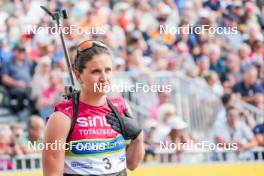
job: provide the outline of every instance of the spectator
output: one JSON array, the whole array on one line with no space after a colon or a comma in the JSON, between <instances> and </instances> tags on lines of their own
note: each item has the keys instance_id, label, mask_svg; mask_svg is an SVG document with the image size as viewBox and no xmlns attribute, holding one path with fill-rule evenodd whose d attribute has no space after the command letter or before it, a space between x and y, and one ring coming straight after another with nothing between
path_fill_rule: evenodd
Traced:
<instances>
[{"instance_id":1,"label":"spectator","mask_svg":"<svg viewBox=\"0 0 264 176\"><path fill-rule=\"evenodd\" d=\"M41 152L36 148L30 148L29 145L30 142L33 146L35 142L37 144L41 142L42 142L43 138L44 124L44 122L39 116L33 115L29 117L27 125L27 131L23 133L19 139L17 144L19 145L24 155L25 154L29 154Z\"/></svg>"},{"instance_id":2,"label":"spectator","mask_svg":"<svg viewBox=\"0 0 264 176\"><path fill-rule=\"evenodd\" d=\"M111 46L112 47L114 52L120 48L120 47L124 47L126 44L126 38L125 33L119 25L118 27L117 20L117 15L113 13L109 15L108 22L109 25L107 27L108 31L106 32L109 33L109 46Z\"/></svg>"},{"instance_id":3,"label":"spectator","mask_svg":"<svg viewBox=\"0 0 264 176\"><path fill-rule=\"evenodd\" d=\"M11 142L11 132L8 128L8 127L5 126L1 128L0 131L0 155L11 155L9 156L13 155L13 151L11 145L10 146Z\"/></svg>"},{"instance_id":4,"label":"spectator","mask_svg":"<svg viewBox=\"0 0 264 176\"><path fill-rule=\"evenodd\" d=\"M3 83L8 89L10 98L16 100L14 104L12 103L11 102L12 110L16 113L24 109L26 104L25 102L26 100L28 105L30 101L29 96L30 92L30 88L32 73L32 65L27 61L26 56L26 51L24 47L19 45L16 45L13 50L13 58L8 63L4 64L3 68L3 72L2 79Z\"/></svg>"},{"instance_id":5,"label":"spectator","mask_svg":"<svg viewBox=\"0 0 264 176\"><path fill-rule=\"evenodd\" d=\"M176 146L170 149L174 150L175 149L176 154L176 158L172 158L170 154L168 157L169 161L175 162L188 162L186 163L195 162L199 162L200 158L201 155L198 153L194 153L193 152L191 156L185 155L183 155L184 153L190 151L192 152L198 149L192 146L196 142L193 138L193 137L188 134L187 134L186 130L188 127L188 123L184 121L181 117L175 116L174 116L169 120L169 124L170 130L167 136L164 141L169 144L175 144L170 146Z\"/></svg>"},{"instance_id":6,"label":"spectator","mask_svg":"<svg viewBox=\"0 0 264 176\"><path fill-rule=\"evenodd\" d=\"M264 147L264 123L256 125L254 129L253 130L255 136L257 141L258 146L260 146Z\"/></svg>"},{"instance_id":7,"label":"spectator","mask_svg":"<svg viewBox=\"0 0 264 176\"><path fill-rule=\"evenodd\" d=\"M33 76L32 83L32 90L31 95L32 99L37 99L37 98L44 89L48 88L49 84L49 80L51 68L51 61L49 57L44 57L42 58L41 58L37 66L36 67L35 72Z\"/></svg>"},{"instance_id":8,"label":"spectator","mask_svg":"<svg viewBox=\"0 0 264 176\"><path fill-rule=\"evenodd\" d=\"M164 140L170 144L172 143L176 144L175 152L176 152L177 161L178 163L181 159L181 155L180 154L184 151L183 144L189 143L190 145L190 140L187 136L184 131L188 126L188 124L179 117L175 116L174 116L169 119L169 128L170 128L169 132L167 136ZM168 159L171 160L171 159L172 158Z\"/></svg>"},{"instance_id":9,"label":"spectator","mask_svg":"<svg viewBox=\"0 0 264 176\"><path fill-rule=\"evenodd\" d=\"M237 93L242 96L242 100L243 100L249 103L254 104L256 103L256 96L258 96L257 92L258 93L262 93L263 94L261 87L257 83L257 71L255 67L251 67L244 73L243 80L236 84L233 88L234 93Z\"/></svg>"},{"instance_id":10,"label":"spectator","mask_svg":"<svg viewBox=\"0 0 264 176\"><path fill-rule=\"evenodd\" d=\"M238 29L237 19L234 15L226 13L224 13L223 16L223 27L232 28L237 31L233 33L222 33L219 35L221 43L221 47L223 47L226 51L231 52L235 52L240 48L243 43L243 39L241 34L239 30Z\"/></svg>"},{"instance_id":11,"label":"spectator","mask_svg":"<svg viewBox=\"0 0 264 176\"><path fill-rule=\"evenodd\" d=\"M264 110L264 95L262 94L258 94L260 93L256 94L255 104L254 105L261 110Z\"/></svg>"},{"instance_id":12,"label":"spectator","mask_svg":"<svg viewBox=\"0 0 264 176\"><path fill-rule=\"evenodd\" d=\"M52 51L53 55L51 56L52 60L52 63L55 68L59 68L62 71L67 71L66 61L65 63L63 48L62 50L58 42L54 41L53 40L52 45L53 46ZM47 50L48 50L52 47L47 46Z\"/></svg>"},{"instance_id":13,"label":"spectator","mask_svg":"<svg viewBox=\"0 0 264 176\"><path fill-rule=\"evenodd\" d=\"M221 96L221 100L223 105L221 109L218 111L214 124L215 125L217 126L217 124L222 124L226 122L226 111L228 107L232 107L234 106L237 99L235 95L236 94L228 93L226 94L225 94ZM215 126L214 129L216 128Z\"/></svg>"},{"instance_id":14,"label":"spectator","mask_svg":"<svg viewBox=\"0 0 264 176\"><path fill-rule=\"evenodd\" d=\"M262 27L263 27L263 22L260 16L259 17L259 13L257 9L258 9L255 3L249 1L245 3L245 15L246 23L251 23L256 24L259 28Z\"/></svg>"},{"instance_id":15,"label":"spectator","mask_svg":"<svg viewBox=\"0 0 264 176\"><path fill-rule=\"evenodd\" d=\"M53 108L55 104L63 98L62 96L64 92L64 88L62 82L61 76L59 71L53 71L50 76L50 86L42 91L39 97L38 98L37 103L36 105L39 110L40 116L44 119L50 115L53 111L54 110Z\"/></svg>"},{"instance_id":16,"label":"spectator","mask_svg":"<svg viewBox=\"0 0 264 176\"><path fill-rule=\"evenodd\" d=\"M257 143L258 146L260 147L264 147L264 123L262 123L257 125L256 125L254 129L253 128L253 132L255 136ZM264 152L260 153L263 155L261 156L259 152L254 152L254 156L256 160L263 160L264 156Z\"/></svg>"},{"instance_id":17,"label":"spectator","mask_svg":"<svg viewBox=\"0 0 264 176\"><path fill-rule=\"evenodd\" d=\"M154 133L154 142L158 143L163 140L164 140L170 129L169 126L169 122L172 117L175 113L175 109L174 105L169 103L165 103L159 108L158 115L158 122L159 126L156 129Z\"/></svg>"},{"instance_id":18,"label":"spectator","mask_svg":"<svg viewBox=\"0 0 264 176\"><path fill-rule=\"evenodd\" d=\"M187 34L182 31L184 30L180 30L179 32L180 33L176 35L176 41L177 45L179 43L186 43L188 46L188 51L190 51L195 48L198 47L197 42L197 38L195 34ZM188 27L188 22L189 24L190 19L186 19L186 20L185 22L183 18L181 24L179 24L179 27ZM186 16L188 16L187 18L189 18L189 17L187 13L189 13L189 10L188 12L186 8L185 17Z\"/></svg>"},{"instance_id":19,"label":"spectator","mask_svg":"<svg viewBox=\"0 0 264 176\"><path fill-rule=\"evenodd\" d=\"M20 145L18 143L19 139L22 135L23 133L23 129L21 125L15 122L10 125L10 129L12 133L11 140L11 146L13 147L14 151L13 155L19 155L23 154L23 150L22 152Z\"/></svg>"},{"instance_id":20,"label":"spectator","mask_svg":"<svg viewBox=\"0 0 264 176\"><path fill-rule=\"evenodd\" d=\"M162 71L166 70L167 66L168 58L164 58L165 55L166 57L166 53L170 52L169 51L167 47L166 47L161 46L157 47L157 49L155 49L153 56L152 62L150 66L151 69L157 71Z\"/></svg>"},{"instance_id":21,"label":"spectator","mask_svg":"<svg viewBox=\"0 0 264 176\"><path fill-rule=\"evenodd\" d=\"M205 80L206 79L209 86L215 94L220 95L220 96L223 95L223 88L217 74L214 72L212 71L208 73L209 74L205 76Z\"/></svg>"},{"instance_id":22,"label":"spectator","mask_svg":"<svg viewBox=\"0 0 264 176\"><path fill-rule=\"evenodd\" d=\"M247 37L245 42L251 47L252 50L252 46L255 41L259 39L261 39L261 32L259 26L255 23L250 23L252 24L248 25L246 36Z\"/></svg>"},{"instance_id":23,"label":"spectator","mask_svg":"<svg viewBox=\"0 0 264 176\"><path fill-rule=\"evenodd\" d=\"M143 81L143 83L146 83L146 80L143 80L144 78L149 77L151 72L149 68L145 66L142 62L143 57L142 52L141 50L137 50L132 52L128 55L128 61L127 59L128 65L128 71L131 77L137 82Z\"/></svg>"},{"instance_id":24,"label":"spectator","mask_svg":"<svg viewBox=\"0 0 264 176\"><path fill-rule=\"evenodd\" d=\"M221 125L217 125L214 129L215 129L214 135L216 143L219 143L223 145L227 144L236 143L238 148L237 153L242 153L241 157L248 157L247 155L243 156L243 152L244 152L256 146L256 140L253 135L252 131L250 129L245 123L240 120L239 119L239 111L233 107L230 107L227 111L226 122Z\"/></svg>"},{"instance_id":25,"label":"spectator","mask_svg":"<svg viewBox=\"0 0 264 176\"><path fill-rule=\"evenodd\" d=\"M188 125L182 118L175 116L174 116L169 119L169 123L170 131L168 135L168 139L170 142L177 143L181 143L183 144L188 142L188 138L184 132L184 131L188 126ZM182 148L179 148L179 151L182 151Z\"/></svg>"},{"instance_id":26,"label":"spectator","mask_svg":"<svg viewBox=\"0 0 264 176\"><path fill-rule=\"evenodd\" d=\"M149 121L147 122L148 126L149 127L144 127L145 129L144 133L145 135L145 142L144 140L145 145L145 149L146 153L144 159L145 162L149 160L149 156L155 157L155 150L159 147L159 143L158 145L154 140L155 136L153 135L155 135L155 131L157 126L157 123L153 121Z\"/></svg>"},{"instance_id":27,"label":"spectator","mask_svg":"<svg viewBox=\"0 0 264 176\"><path fill-rule=\"evenodd\" d=\"M261 34L259 38L260 39L258 39L253 42L251 48L252 46L252 52L250 53L250 57L253 62L263 64L264 62L264 51L263 38Z\"/></svg>"},{"instance_id":28,"label":"spectator","mask_svg":"<svg viewBox=\"0 0 264 176\"><path fill-rule=\"evenodd\" d=\"M1 59L1 64L8 62L12 56L12 51L11 51L9 46L8 45L7 40L1 39L0 40L0 57L2 60ZM2 74L1 72L0 75Z\"/></svg>"},{"instance_id":29,"label":"spectator","mask_svg":"<svg viewBox=\"0 0 264 176\"><path fill-rule=\"evenodd\" d=\"M252 131L253 129L256 125L256 121L253 115L248 110L241 108L237 108L239 111L239 119L246 123L249 127Z\"/></svg>"},{"instance_id":30,"label":"spectator","mask_svg":"<svg viewBox=\"0 0 264 176\"><path fill-rule=\"evenodd\" d=\"M200 73L198 74L203 77L207 74L208 74L210 65L209 60L207 56L202 56L197 60L197 64L199 68Z\"/></svg>"},{"instance_id":31,"label":"spectator","mask_svg":"<svg viewBox=\"0 0 264 176\"><path fill-rule=\"evenodd\" d=\"M176 52L176 56L175 57L177 58L176 61L179 68L180 69L181 69L185 72L189 67L190 69L195 67L195 63L193 58L191 54L190 55L189 50L187 44L183 42L179 42L175 47Z\"/></svg>"},{"instance_id":32,"label":"spectator","mask_svg":"<svg viewBox=\"0 0 264 176\"><path fill-rule=\"evenodd\" d=\"M191 77L194 82L198 85L202 87L206 87L208 86L207 83L204 78L199 76L199 70L198 66L195 66L192 68L187 69L186 74L187 76Z\"/></svg>"},{"instance_id":33,"label":"spectator","mask_svg":"<svg viewBox=\"0 0 264 176\"><path fill-rule=\"evenodd\" d=\"M240 69L242 72L243 74L247 68L251 65L251 61L249 57L250 51L250 49L248 45L247 44L243 44L239 49L238 51L238 55L240 59Z\"/></svg>"},{"instance_id":34,"label":"spectator","mask_svg":"<svg viewBox=\"0 0 264 176\"><path fill-rule=\"evenodd\" d=\"M223 84L224 93L227 94L229 94L233 92L233 90L232 90L234 86L237 82L235 76L231 74L226 74L225 80L224 80L222 84Z\"/></svg>"},{"instance_id":35,"label":"spectator","mask_svg":"<svg viewBox=\"0 0 264 176\"><path fill-rule=\"evenodd\" d=\"M220 57L221 53L220 51L220 47L217 45L211 45L209 49L209 55L208 55L210 62L210 70L214 71L221 76L226 72L226 67L224 62Z\"/></svg>"},{"instance_id":36,"label":"spectator","mask_svg":"<svg viewBox=\"0 0 264 176\"><path fill-rule=\"evenodd\" d=\"M158 121L158 113L161 106L167 102L168 102L169 98L170 98L170 94L166 92L158 92L158 102L149 109L149 112L150 116L154 121Z\"/></svg>"},{"instance_id":37,"label":"spectator","mask_svg":"<svg viewBox=\"0 0 264 176\"><path fill-rule=\"evenodd\" d=\"M208 0L203 2L203 7L208 8L209 8L214 11L217 11L221 9L221 2L218 0Z\"/></svg>"},{"instance_id":38,"label":"spectator","mask_svg":"<svg viewBox=\"0 0 264 176\"><path fill-rule=\"evenodd\" d=\"M115 58L114 62L113 60L114 64L114 71L117 72L124 72L125 70L125 62L123 58Z\"/></svg>"},{"instance_id":39,"label":"spectator","mask_svg":"<svg viewBox=\"0 0 264 176\"><path fill-rule=\"evenodd\" d=\"M224 80L226 79L227 75L230 75L234 77L236 82L238 82L241 78L240 66L240 62L238 56L234 53L230 52L232 53L229 53L226 57L226 61L227 71L225 75L224 76Z\"/></svg>"},{"instance_id":40,"label":"spectator","mask_svg":"<svg viewBox=\"0 0 264 176\"><path fill-rule=\"evenodd\" d=\"M0 171L3 170L5 169L3 168L8 168L6 169L11 170L13 169L13 165L11 160L8 157L7 159L1 157L5 157L12 156L13 156L13 150L10 144L11 144L11 132L8 128L7 126L2 126L0 130L0 157L1 155L0 160Z\"/></svg>"}]
</instances>

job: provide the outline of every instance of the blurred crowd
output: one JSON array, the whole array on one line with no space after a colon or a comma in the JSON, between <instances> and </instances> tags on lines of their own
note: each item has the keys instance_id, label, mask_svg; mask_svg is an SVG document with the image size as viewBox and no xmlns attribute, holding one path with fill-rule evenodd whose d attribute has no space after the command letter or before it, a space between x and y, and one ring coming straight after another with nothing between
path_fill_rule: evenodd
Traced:
<instances>
[{"instance_id":1,"label":"blurred crowd","mask_svg":"<svg viewBox=\"0 0 264 176\"><path fill-rule=\"evenodd\" d=\"M36 145L40 142L42 142L44 127L44 122L39 116L33 115L28 118L28 119L26 127L21 126L21 124L15 122L11 123L9 127L1 128L0 133L1 141L0 154L4 154L12 156L25 154L29 154L38 153L37 147L33 147L35 141ZM24 128L26 128L26 131L24 131ZM29 145L29 143L31 144L33 145Z\"/></svg>"},{"instance_id":2,"label":"blurred crowd","mask_svg":"<svg viewBox=\"0 0 264 176\"><path fill-rule=\"evenodd\" d=\"M3 0L0 4L0 50L1 64L0 68L1 82L0 91L3 97L0 105L10 109L15 115L26 109L30 111L29 115L34 114L39 115L22 120L29 121L26 135L30 134L34 127L33 122L38 124L38 129L43 127L42 121L53 111L54 104L62 99L64 92L64 83L60 73L67 72L67 67L59 36L50 29L44 33L25 30L26 26L44 27L55 26L54 21L40 9L40 5L46 6L49 10L54 11L63 7L67 9L68 17L62 24L68 27L72 25L88 29L88 33L80 33L72 32L64 33L70 56L73 62L76 54L76 45L85 38L93 38L104 41L113 51L114 72L121 72L126 71L135 82L143 82L142 77L151 77L153 72L168 71L183 74L190 77L202 86L207 86L217 95L222 98L224 106L217 115L215 125L215 142L227 143L232 141L238 143L240 153L257 145L264 146L263 136L264 132L262 124L256 124L247 112L234 108L233 99L242 100L264 111L264 2L260 0L168 0L96 0L92 1L82 0L58 0L40 1L26 0L22 1L16 0L9 1ZM187 138L195 142L194 138L184 133L184 129L188 128L188 124L182 118L175 115L177 111L173 105L167 102L169 96L164 93L157 94L159 101L149 109L150 117L158 125L146 130L146 143L149 153L153 152L157 146L157 142L163 140L186 142ZM1 131L0 136L0 152L12 155L29 152L23 150L23 145L15 145L16 136L24 131L18 124L10 124L10 138ZM203 34L191 33L191 29L199 26L214 27L235 27L236 33L211 33L204 29ZM171 28L187 29L187 31L179 30L175 33L161 31L160 26ZM247 123L241 122L242 117ZM10 145L6 145L8 140Z\"/></svg>"},{"instance_id":3,"label":"blurred crowd","mask_svg":"<svg viewBox=\"0 0 264 176\"><path fill-rule=\"evenodd\" d=\"M41 152L39 145L43 142L44 124L44 120L40 117L36 115L31 115L26 122L26 127L21 124L16 122L13 122L9 125L7 125L1 126L0 133L0 171L4 169L4 168L10 170L14 169L14 167L13 163L10 159L10 157L25 155L33 155Z\"/></svg>"},{"instance_id":4,"label":"blurred crowd","mask_svg":"<svg viewBox=\"0 0 264 176\"><path fill-rule=\"evenodd\" d=\"M254 151L259 147L264 147L264 123L258 124L256 120L250 112L242 108L236 106L241 97L233 93L229 93L225 94L220 98L223 105L217 112L215 117L213 119L211 134L204 134L204 138L200 138L193 133L192 132L190 125L184 118L178 115L175 105L170 102L168 93L161 93L159 96L160 104L150 109L151 119L147 120L147 124L145 125L146 145L146 155L145 160L148 161L153 159L157 153L164 151L170 152L172 146L176 146L176 159L172 160L172 155L169 155L169 161L174 162L191 162L190 154L184 155L184 152L194 152L191 154L193 161L200 161L198 155L200 155L202 151L216 151L221 152L221 149L228 151L221 160L222 161L226 160L231 161L256 159L260 160L264 155L263 151L259 156ZM208 146L209 142L211 144L218 144L219 148L210 149ZM216 161L220 160L219 156L213 156L213 152L210 160ZM191 145L199 143L199 148ZM197 119L198 121L202 119Z\"/></svg>"}]
</instances>

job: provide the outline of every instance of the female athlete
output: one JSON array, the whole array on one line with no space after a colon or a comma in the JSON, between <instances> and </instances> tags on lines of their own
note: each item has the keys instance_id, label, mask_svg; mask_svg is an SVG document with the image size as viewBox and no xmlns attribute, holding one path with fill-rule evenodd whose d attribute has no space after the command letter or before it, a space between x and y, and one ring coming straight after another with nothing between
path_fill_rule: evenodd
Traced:
<instances>
[{"instance_id":1,"label":"female athlete","mask_svg":"<svg viewBox=\"0 0 264 176\"><path fill-rule=\"evenodd\" d=\"M129 115L130 109L122 98L106 98L106 91L98 91L105 86L109 86L111 82L112 66L112 60L110 51L106 45L101 42L93 40L86 40L79 45L77 49L77 54L74 66L74 72L77 79L81 86L80 93L78 99L77 111L74 110L73 104L73 99L69 99L68 101L59 103L55 106L55 112L49 118L45 132L44 140L45 146L50 146L43 151L43 170L44 176L58 176L62 175L67 176L89 175L112 176L126 176L126 168L133 170L138 167L144 155L143 132L138 126L135 119ZM67 144L67 151L62 147L53 148L49 145L48 144ZM72 120L74 112L76 112L76 121L72 130ZM126 140L131 140L130 144L126 144Z\"/></svg>"}]
</instances>

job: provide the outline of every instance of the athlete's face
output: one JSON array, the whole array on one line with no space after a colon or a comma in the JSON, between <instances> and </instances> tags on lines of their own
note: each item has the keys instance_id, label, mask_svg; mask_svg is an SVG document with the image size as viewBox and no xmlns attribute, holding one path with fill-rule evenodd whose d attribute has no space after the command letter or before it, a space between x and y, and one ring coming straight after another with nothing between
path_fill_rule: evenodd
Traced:
<instances>
[{"instance_id":1,"label":"athlete's face","mask_svg":"<svg viewBox=\"0 0 264 176\"><path fill-rule=\"evenodd\" d=\"M112 70L112 61L110 56L106 54L101 54L99 55L95 55L90 61L86 62L85 67L82 73L76 72L76 77L81 85L82 89L86 92L100 94L105 94L104 90L102 93L102 88L106 86L110 86L111 82Z\"/></svg>"}]
</instances>

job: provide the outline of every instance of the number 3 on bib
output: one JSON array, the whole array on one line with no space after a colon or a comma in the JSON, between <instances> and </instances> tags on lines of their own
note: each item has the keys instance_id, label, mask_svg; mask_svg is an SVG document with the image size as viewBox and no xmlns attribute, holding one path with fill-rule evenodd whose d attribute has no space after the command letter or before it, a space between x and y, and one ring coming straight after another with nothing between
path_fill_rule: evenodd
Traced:
<instances>
[{"instance_id":1,"label":"number 3 on bib","mask_svg":"<svg viewBox=\"0 0 264 176\"><path fill-rule=\"evenodd\" d=\"M104 163L105 161L106 166L104 168L108 170L111 169L112 165L109 159L107 158L103 158Z\"/></svg>"}]
</instances>

